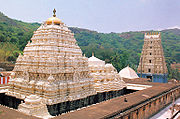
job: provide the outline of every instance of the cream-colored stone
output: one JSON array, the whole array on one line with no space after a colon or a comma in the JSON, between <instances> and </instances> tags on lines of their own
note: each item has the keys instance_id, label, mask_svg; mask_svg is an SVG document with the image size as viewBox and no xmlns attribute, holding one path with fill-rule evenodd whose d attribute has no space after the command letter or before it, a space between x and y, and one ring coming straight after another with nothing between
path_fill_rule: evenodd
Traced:
<instances>
[{"instance_id":1,"label":"cream-colored stone","mask_svg":"<svg viewBox=\"0 0 180 119\"><path fill-rule=\"evenodd\" d=\"M89 96L94 95L98 92L104 92L120 90L127 86L119 76L115 68L110 64L105 64L105 62L93 56L88 61L88 57L82 56L82 52L80 48L77 44L74 35L62 21L57 18L50 18L41 25L34 33L31 39L31 42L28 42L23 52L23 54L19 54L15 66L13 70L14 73L9 81L9 91L5 94L21 99L25 99L25 104L20 105L20 109L27 109L29 103L33 103L31 104L34 105L34 103L39 101L36 96L36 101L31 101L33 100L32 95L35 95L42 99L44 104L51 105L63 102L81 99Z\"/></svg>"},{"instance_id":2,"label":"cream-colored stone","mask_svg":"<svg viewBox=\"0 0 180 119\"><path fill-rule=\"evenodd\" d=\"M135 71L131 68L128 66L124 68L119 72L120 77L123 78L132 79L139 78Z\"/></svg>"},{"instance_id":3,"label":"cream-colored stone","mask_svg":"<svg viewBox=\"0 0 180 119\"><path fill-rule=\"evenodd\" d=\"M28 42L23 52L23 55L19 53L14 69L13 68L14 73L11 78L9 84L9 90L6 94L17 98L24 99L29 95L34 94L42 98L46 104L50 105L60 103L62 102L75 100L87 97L88 96L96 94L96 92L93 86L94 82L90 77L88 66L88 57L82 56L82 52L80 48L77 44L74 35L62 21L57 23L58 18L50 18L41 25L34 33L31 39L31 42Z\"/></svg>"},{"instance_id":4,"label":"cream-colored stone","mask_svg":"<svg viewBox=\"0 0 180 119\"><path fill-rule=\"evenodd\" d=\"M42 118L49 118L53 117L49 114L46 104L43 102L42 98L39 97L35 95L31 95L26 98L25 99L25 103L21 103L18 107L18 109L19 111L29 115L31 115Z\"/></svg>"},{"instance_id":5,"label":"cream-colored stone","mask_svg":"<svg viewBox=\"0 0 180 119\"><path fill-rule=\"evenodd\" d=\"M97 92L106 92L120 90L125 87L126 87L126 85L124 81L122 80L118 74L118 73L115 68L114 68L112 64L105 64L105 61L103 61L97 58L93 55L91 55L93 56L89 58L88 61L90 74L94 81L95 82L94 87L95 88Z\"/></svg>"}]
</instances>

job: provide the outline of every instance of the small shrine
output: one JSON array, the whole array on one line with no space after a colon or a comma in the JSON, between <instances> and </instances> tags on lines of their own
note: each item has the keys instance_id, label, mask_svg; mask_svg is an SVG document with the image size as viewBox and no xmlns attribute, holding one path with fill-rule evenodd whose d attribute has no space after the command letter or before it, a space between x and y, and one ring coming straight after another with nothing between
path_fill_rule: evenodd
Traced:
<instances>
[{"instance_id":1,"label":"small shrine","mask_svg":"<svg viewBox=\"0 0 180 119\"><path fill-rule=\"evenodd\" d=\"M109 64L105 64L105 61L103 61L95 57L93 53L92 55L93 56L89 58L88 61L89 68L90 74L93 79L95 84L94 85L95 90L96 88L96 92L104 92L115 91L123 89L125 87L126 87L125 83L120 77L118 74L117 70L112 66L114 65L107 63Z\"/></svg>"},{"instance_id":2,"label":"small shrine","mask_svg":"<svg viewBox=\"0 0 180 119\"><path fill-rule=\"evenodd\" d=\"M42 98L39 97L35 95L31 95L26 98L25 99L25 103L21 103L18 108L19 111L29 115L31 115L42 118L48 118L52 117L49 113L46 105L43 101Z\"/></svg>"}]
</instances>

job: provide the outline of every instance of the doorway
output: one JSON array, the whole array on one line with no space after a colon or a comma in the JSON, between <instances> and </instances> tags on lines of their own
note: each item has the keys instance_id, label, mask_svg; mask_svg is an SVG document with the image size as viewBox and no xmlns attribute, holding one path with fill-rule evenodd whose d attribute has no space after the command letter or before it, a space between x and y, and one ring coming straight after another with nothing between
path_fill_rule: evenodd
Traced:
<instances>
[{"instance_id":1,"label":"doorway","mask_svg":"<svg viewBox=\"0 0 180 119\"><path fill-rule=\"evenodd\" d=\"M151 79L152 82L152 76L147 76L145 77Z\"/></svg>"}]
</instances>

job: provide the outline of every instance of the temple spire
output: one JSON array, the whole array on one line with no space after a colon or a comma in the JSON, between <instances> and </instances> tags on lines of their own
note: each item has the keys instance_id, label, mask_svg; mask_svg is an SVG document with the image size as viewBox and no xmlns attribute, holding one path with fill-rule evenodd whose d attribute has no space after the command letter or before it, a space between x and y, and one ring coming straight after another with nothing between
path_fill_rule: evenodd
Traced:
<instances>
[{"instance_id":1,"label":"temple spire","mask_svg":"<svg viewBox=\"0 0 180 119\"><path fill-rule=\"evenodd\" d=\"M53 17L56 17L56 11L54 7L53 14L54 12Z\"/></svg>"},{"instance_id":2,"label":"temple spire","mask_svg":"<svg viewBox=\"0 0 180 119\"><path fill-rule=\"evenodd\" d=\"M154 31L155 32L150 32L151 37L145 35L144 40L144 45L143 47L141 56L138 68L138 73L144 78L149 78L154 82L166 83L167 81L167 69L163 51L162 45L160 41L161 41L161 36ZM158 37L156 36L157 34L158 36ZM162 60L157 60L160 59Z\"/></svg>"}]
</instances>

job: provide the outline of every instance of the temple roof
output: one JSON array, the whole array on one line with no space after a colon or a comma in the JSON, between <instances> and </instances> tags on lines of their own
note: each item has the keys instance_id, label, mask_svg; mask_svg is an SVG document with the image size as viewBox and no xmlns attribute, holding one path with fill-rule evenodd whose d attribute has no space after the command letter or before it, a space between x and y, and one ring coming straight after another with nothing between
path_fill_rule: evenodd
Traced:
<instances>
[{"instance_id":1,"label":"temple roof","mask_svg":"<svg viewBox=\"0 0 180 119\"><path fill-rule=\"evenodd\" d=\"M124 68L119 72L120 77L125 78L131 79L138 78L139 78L135 71L131 68L128 66Z\"/></svg>"}]
</instances>

